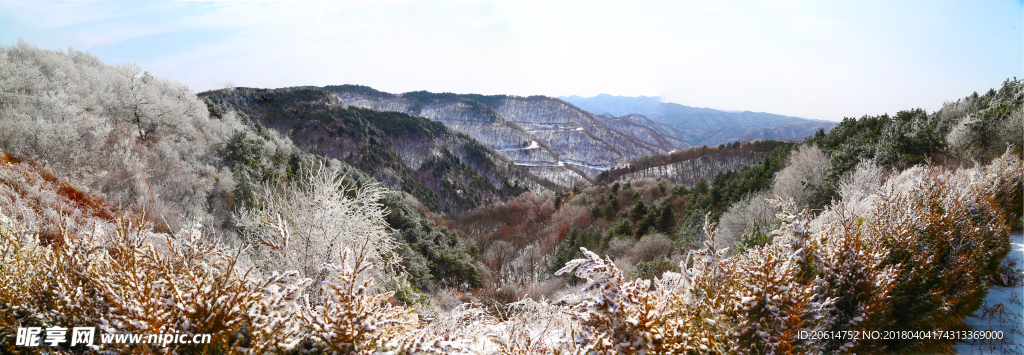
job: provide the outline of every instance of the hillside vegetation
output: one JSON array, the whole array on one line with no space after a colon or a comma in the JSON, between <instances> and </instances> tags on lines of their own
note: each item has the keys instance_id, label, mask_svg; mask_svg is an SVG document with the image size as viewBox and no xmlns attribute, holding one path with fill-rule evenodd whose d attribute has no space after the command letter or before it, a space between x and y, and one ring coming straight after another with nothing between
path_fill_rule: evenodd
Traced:
<instances>
[{"instance_id":1,"label":"hillside vegetation","mask_svg":"<svg viewBox=\"0 0 1024 355\"><path fill-rule=\"evenodd\" d=\"M829 133L819 131L807 142L823 150L830 158L825 181L810 187L813 192L810 202L814 208L820 208L836 197L839 180L851 173L860 162L867 160L886 169L903 170L912 166L929 163L950 166L984 164L1004 152L1008 143L1020 148L1024 142L1024 114L1021 109L1024 98L1024 86L1019 79L1005 81L999 89L991 89L983 95L976 93L958 100L945 103L939 111L928 113L921 109L901 111L894 115L864 116L858 119L847 118Z\"/></svg>"},{"instance_id":2,"label":"hillside vegetation","mask_svg":"<svg viewBox=\"0 0 1024 355\"><path fill-rule=\"evenodd\" d=\"M675 184L691 187L697 183L700 179L709 180L719 173L731 170L737 170L746 166L756 164L767 154L779 146L787 145L788 143L777 141L756 141L751 143L747 142L736 142L715 147L702 146L679 151L674 151L666 154L645 156L631 159L625 166L607 170L598 175L597 180L603 182L611 182L617 180L662 179Z\"/></svg>"}]
</instances>

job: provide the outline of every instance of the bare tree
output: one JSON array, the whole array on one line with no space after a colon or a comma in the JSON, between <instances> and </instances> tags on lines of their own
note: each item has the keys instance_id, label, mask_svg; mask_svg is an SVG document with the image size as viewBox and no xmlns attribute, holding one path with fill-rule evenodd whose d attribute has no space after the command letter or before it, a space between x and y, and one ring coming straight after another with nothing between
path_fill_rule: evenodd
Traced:
<instances>
[{"instance_id":1,"label":"bare tree","mask_svg":"<svg viewBox=\"0 0 1024 355\"><path fill-rule=\"evenodd\" d=\"M767 201L770 197L764 192L751 195L733 205L720 217L719 232L717 241L720 248L733 248L741 239L744 232L751 228L756 224L766 228L775 217L775 213L779 212L778 208Z\"/></svg>"},{"instance_id":2,"label":"bare tree","mask_svg":"<svg viewBox=\"0 0 1024 355\"><path fill-rule=\"evenodd\" d=\"M394 251L396 244L390 234L390 229L385 219L388 211L380 202L389 191L375 183L367 183L360 186L344 183L345 176L321 164L317 167L308 169L300 178L275 186L266 186L257 193L258 206L243 211L236 217L246 236L253 244L254 262L266 271L298 270L303 276L321 280L323 276L323 264L334 261L345 247L355 251L347 254L351 260L344 261L351 264L358 258L374 265L373 273L378 276L396 271L400 264L400 258Z\"/></svg>"},{"instance_id":3,"label":"bare tree","mask_svg":"<svg viewBox=\"0 0 1024 355\"><path fill-rule=\"evenodd\" d=\"M540 279L542 273L547 269L549 256L542 253L541 249L539 244L535 242L528 245L522 249L511 263L506 269L508 282L519 285L527 285Z\"/></svg>"},{"instance_id":4,"label":"bare tree","mask_svg":"<svg viewBox=\"0 0 1024 355\"><path fill-rule=\"evenodd\" d=\"M884 183L884 169L870 160L863 160L857 166L853 172L842 179L839 185L839 193L843 208L850 214L862 215L873 209L880 199L879 190ZM834 206L829 205L811 225L813 229L819 229L830 223L834 223L839 217Z\"/></svg>"},{"instance_id":5,"label":"bare tree","mask_svg":"<svg viewBox=\"0 0 1024 355\"><path fill-rule=\"evenodd\" d=\"M797 206L802 206L807 204L810 194L806 188L808 184L818 184L822 182L830 162L829 158L818 148L808 144L804 144L795 152L791 155L787 166L776 174L772 189L772 194L787 199L792 199Z\"/></svg>"}]
</instances>

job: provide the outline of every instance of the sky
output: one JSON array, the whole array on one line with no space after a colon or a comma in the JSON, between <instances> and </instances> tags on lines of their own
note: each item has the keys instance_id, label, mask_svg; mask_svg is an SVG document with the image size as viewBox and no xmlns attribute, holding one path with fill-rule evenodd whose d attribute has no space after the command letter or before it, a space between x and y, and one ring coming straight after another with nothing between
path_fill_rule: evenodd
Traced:
<instances>
[{"instance_id":1,"label":"sky","mask_svg":"<svg viewBox=\"0 0 1024 355\"><path fill-rule=\"evenodd\" d=\"M184 83L197 92L234 86L269 88L306 85L359 84L394 93L423 90L439 92L590 97L601 93L628 96L660 96L663 101L726 110L745 110L829 120L897 112L918 107L933 111L945 102L997 87L1007 78L1024 78L1024 7L1021 0L961 1L811 1L789 0L716 1L544 1L522 0L476 1L419 0L359 1L76 1L0 0L0 45L11 46L19 39L48 50L71 48L92 53L109 64L134 63L146 71Z\"/></svg>"}]
</instances>

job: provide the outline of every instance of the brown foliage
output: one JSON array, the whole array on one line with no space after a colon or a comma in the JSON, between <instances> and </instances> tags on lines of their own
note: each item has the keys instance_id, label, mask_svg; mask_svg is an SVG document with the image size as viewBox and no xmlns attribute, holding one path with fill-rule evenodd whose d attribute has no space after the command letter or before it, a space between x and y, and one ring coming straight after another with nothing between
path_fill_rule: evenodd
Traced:
<instances>
[{"instance_id":1,"label":"brown foliage","mask_svg":"<svg viewBox=\"0 0 1024 355\"><path fill-rule=\"evenodd\" d=\"M40 236L40 241L45 245L61 241L59 226L71 229L72 235L84 231L96 223L111 223L115 218L112 206L102 198L94 194L64 178L57 177L42 163L24 160L0 151L0 210L20 220Z\"/></svg>"}]
</instances>

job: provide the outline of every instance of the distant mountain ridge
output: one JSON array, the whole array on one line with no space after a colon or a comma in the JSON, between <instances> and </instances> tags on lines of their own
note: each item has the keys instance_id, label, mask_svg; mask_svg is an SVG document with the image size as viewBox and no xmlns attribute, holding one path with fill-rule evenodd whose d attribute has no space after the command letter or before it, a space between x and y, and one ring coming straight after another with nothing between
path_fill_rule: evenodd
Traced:
<instances>
[{"instance_id":1,"label":"distant mountain ridge","mask_svg":"<svg viewBox=\"0 0 1024 355\"><path fill-rule=\"evenodd\" d=\"M622 165L630 159L641 156L664 153L679 148L679 140L665 135L663 131L671 129L648 120L626 120L595 116L561 100L542 96L520 97L516 96L439 93L422 91L393 94L358 85L324 86L338 96L344 105L380 111L396 111L437 121L456 131L466 134L509 157L514 162L537 176L563 186L570 186L578 181L591 180L602 171Z\"/></svg>"},{"instance_id":2,"label":"distant mountain ridge","mask_svg":"<svg viewBox=\"0 0 1024 355\"><path fill-rule=\"evenodd\" d=\"M834 122L801 118L761 112L739 111L727 111L687 106L675 103L661 102L660 98L647 96L631 97L602 94L589 98L577 96L564 96L560 99L596 115L608 114L614 116L641 115L655 122L670 126L682 135L675 137L691 146L708 145L717 145L736 141L765 139L782 140L800 140L813 134L819 129L829 130L839 124Z\"/></svg>"}]
</instances>

